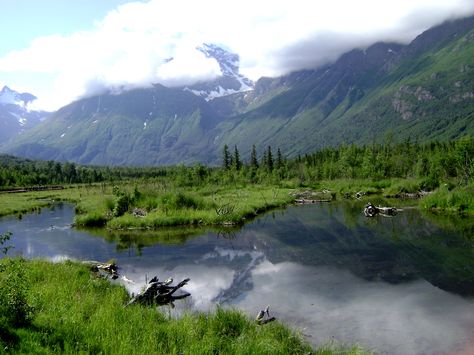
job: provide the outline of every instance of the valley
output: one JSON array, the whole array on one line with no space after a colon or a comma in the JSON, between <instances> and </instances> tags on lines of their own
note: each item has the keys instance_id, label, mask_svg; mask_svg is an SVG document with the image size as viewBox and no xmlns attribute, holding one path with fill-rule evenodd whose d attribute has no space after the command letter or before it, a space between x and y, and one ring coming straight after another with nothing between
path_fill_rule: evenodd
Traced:
<instances>
[{"instance_id":1,"label":"valley","mask_svg":"<svg viewBox=\"0 0 474 355\"><path fill-rule=\"evenodd\" d=\"M181 42L183 33L173 33L173 43L163 44L164 30L150 42L133 40L133 23L111 28L96 22L95 31L123 29L127 35L117 61L107 56L105 68L91 66L109 42L99 40L80 71L57 81L77 93L75 100L51 112L36 109L37 96L4 86L0 93L0 345L0 353L14 353L311 354L408 354L471 353L473 348L474 244L474 16L455 16L406 40L385 35L380 42L351 38L352 48L331 58L331 48L341 41L336 32L322 35L328 41L325 61L317 61L314 44L304 41L277 50L254 42L251 53L270 50L264 63L244 51L242 57L220 41ZM154 295L139 305L130 302L155 286L167 297L180 289L175 300L163 303ZM94 33L85 31L68 38L53 36L41 39L49 44L81 37L85 44ZM138 12L156 3L152 1L125 5L109 15L116 19L124 8ZM272 73L272 64L278 75L250 79L251 68ZM59 73L63 60L43 68L40 56L37 67ZM16 66L5 57L0 58L7 72ZM279 17L265 17L265 23L277 21ZM79 78L90 69L92 78ZM369 205L378 213L366 213ZM22 51L10 55L21 58Z\"/></svg>"}]
</instances>

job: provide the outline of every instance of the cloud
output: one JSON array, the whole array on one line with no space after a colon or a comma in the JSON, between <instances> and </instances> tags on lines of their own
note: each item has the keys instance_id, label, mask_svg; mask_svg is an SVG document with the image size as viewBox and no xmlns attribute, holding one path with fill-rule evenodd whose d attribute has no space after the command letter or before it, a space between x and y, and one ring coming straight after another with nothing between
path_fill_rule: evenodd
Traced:
<instances>
[{"instance_id":1,"label":"cloud","mask_svg":"<svg viewBox=\"0 0 474 355\"><path fill-rule=\"evenodd\" d=\"M256 1L242 0L236 5L227 5L215 0L190 1L180 0L172 1L152 0L148 2L134 2L122 5L110 12L89 31L84 31L65 36L59 35L37 38L24 50L11 52L0 59L0 72L14 78L14 73L30 73L50 76L50 80L31 85L30 91L40 98L37 106L54 109L82 96L95 94L108 88L122 88L145 87L157 83L172 86L185 85L220 76L219 64L213 59L207 58L195 48L203 43L220 44L239 54L241 59L241 72L255 80L262 76L278 76L297 69L312 68L336 59L341 54L355 47L363 47L380 40L407 42L424 30L447 19L459 17L474 13L474 3L470 0L405 0L391 1L361 0L357 1L341 0L323 1L291 0Z\"/></svg>"}]
</instances>

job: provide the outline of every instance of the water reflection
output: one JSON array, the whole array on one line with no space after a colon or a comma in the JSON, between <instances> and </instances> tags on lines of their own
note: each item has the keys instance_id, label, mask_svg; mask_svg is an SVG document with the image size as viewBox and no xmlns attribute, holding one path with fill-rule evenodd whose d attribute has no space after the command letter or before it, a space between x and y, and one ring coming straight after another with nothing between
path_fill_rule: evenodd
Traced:
<instances>
[{"instance_id":1,"label":"water reflection","mask_svg":"<svg viewBox=\"0 0 474 355\"><path fill-rule=\"evenodd\" d=\"M276 316L284 319L300 329L315 343L320 343L333 338L343 342L357 342L362 343L378 352L393 354L408 354L452 352L457 347L461 348L472 334L474 306L471 302L433 287L425 281L415 281L396 286L382 282L370 282L359 278L347 271L330 267L309 267L294 263L286 262L273 264L267 260L259 265L252 273L254 287L236 305L253 313L262 302L272 305Z\"/></svg>"},{"instance_id":2,"label":"water reflection","mask_svg":"<svg viewBox=\"0 0 474 355\"><path fill-rule=\"evenodd\" d=\"M193 296L177 304L177 312L187 309L210 310L217 304L236 306L245 310L253 316L269 303L272 315L300 329L314 345L333 339L348 343L358 342L381 353L397 354L446 353L465 351L473 344L474 315L474 251L470 242L453 228L443 229L414 210L407 209L394 218L365 219L358 204L328 204L295 207L265 215L240 229L175 229L141 232L80 231L70 228L74 212L70 206L58 206L55 211L43 210L42 214L25 215L21 221L11 217L0 219L0 232L13 231L14 252L29 257L48 257L54 260L69 258L105 261L114 257L126 276L135 283L125 283L131 292L138 292L146 280L157 274L161 280L171 276L176 280L192 278L186 289Z\"/></svg>"}]
</instances>

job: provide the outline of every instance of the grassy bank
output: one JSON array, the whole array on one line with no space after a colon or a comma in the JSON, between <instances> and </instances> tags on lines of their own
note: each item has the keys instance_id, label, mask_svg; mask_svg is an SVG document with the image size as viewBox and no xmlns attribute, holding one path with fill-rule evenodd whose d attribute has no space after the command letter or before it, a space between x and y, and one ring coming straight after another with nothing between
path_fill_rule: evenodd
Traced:
<instances>
[{"instance_id":1,"label":"grassy bank","mask_svg":"<svg viewBox=\"0 0 474 355\"><path fill-rule=\"evenodd\" d=\"M110 187L103 193L93 193L83 196L77 206L76 224L84 226L105 226L112 229L134 228L151 229L170 226L193 226L238 224L271 208L288 205L292 200L291 190L273 186L255 185L237 187L233 186L221 186L217 187L205 186L196 188L167 185L160 182L154 183L138 184L133 187L126 185Z\"/></svg>"},{"instance_id":2,"label":"grassy bank","mask_svg":"<svg viewBox=\"0 0 474 355\"><path fill-rule=\"evenodd\" d=\"M422 208L439 212L459 213L474 215L474 183L463 186L451 186L448 184L444 184L432 194L424 198L421 202Z\"/></svg>"},{"instance_id":3,"label":"grassy bank","mask_svg":"<svg viewBox=\"0 0 474 355\"><path fill-rule=\"evenodd\" d=\"M404 197L417 195L424 188L424 181L420 179L404 179L396 178L379 180L361 179L345 179L323 180L302 186L291 180L281 181L277 184L266 184L226 183L214 184L204 183L193 186L182 186L170 179L157 179L148 181L132 180L112 184L82 185L73 185L66 189L58 191L43 191L9 194L2 194L0 200L0 216L10 214L19 214L41 208L59 201L69 201L76 204L76 217L75 222L78 226L97 227L106 227L110 229L154 229L175 226L200 226L240 224L269 209L290 204L294 199L293 192L307 190L327 192L316 198L333 200L352 199L359 197L399 206L418 205L428 211L474 214L474 184L459 185L448 181L433 191L433 193L420 199L408 199ZM382 198L399 197L398 201L385 202Z\"/></svg>"},{"instance_id":4,"label":"grassy bank","mask_svg":"<svg viewBox=\"0 0 474 355\"><path fill-rule=\"evenodd\" d=\"M52 191L33 191L22 193L0 193L0 216L25 213L41 209L43 207L47 207L56 202L64 201L75 202L80 200L81 196L81 189L76 186L62 190Z\"/></svg>"},{"instance_id":5,"label":"grassy bank","mask_svg":"<svg viewBox=\"0 0 474 355\"><path fill-rule=\"evenodd\" d=\"M54 264L39 260L29 261L5 258L0 261L0 275L2 286L0 293L0 343L2 349L14 353L69 353L148 354L207 354L211 353L232 354L305 354L312 350L299 336L278 322L273 322L264 326L259 326L239 311L219 309L211 314L197 313L187 314L178 319L171 319L162 312L155 309L138 306L123 307L129 299L125 289L93 276L86 266L70 262ZM314 354L331 354L337 351L333 347L318 349ZM355 348L351 350L337 350L338 353L357 354L362 352Z\"/></svg>"}]
</instances>

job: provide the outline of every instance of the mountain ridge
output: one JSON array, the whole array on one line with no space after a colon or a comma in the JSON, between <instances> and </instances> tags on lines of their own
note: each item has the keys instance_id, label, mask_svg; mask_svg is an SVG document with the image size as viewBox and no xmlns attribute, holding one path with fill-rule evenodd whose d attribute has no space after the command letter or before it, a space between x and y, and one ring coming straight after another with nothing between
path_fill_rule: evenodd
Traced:
<instances>
[{"instance_id":1,"label":"mountain ridge","mask_svg":"<svg viewBox=\"0 0 474 355\"><path fill-rule=\"evenodd\" d=\"M42 121L48 117L49 113L42 111L29 110L29 104L36 100L36 96L29 93L20 93L11 89L5 85L0 92L0 146L4 143L22 133L38 125Z\"/></svg>"},{"instance_id":2,"label":"mountain ridge","mask_svg":"<svg viewBox=\"0 0 474 355\"><path fill-rule=\"evenodd\" d=\"M5 148L6 152L32 158L67 160L88 164L137 165L209 163L218 165L223 146L238 146L242 157L247 158L254 143L260 152L270 146L281 149L287 156L292 157L326 147L346 143L365 144L384 140L387 136L399 141L409 138L421 141L432 139L450 140L464 134L474 134L474 17L444 23L424 32L407 45L378 42L364 49L353 49L332 63L316 69L298 71L278 78L262 78L254 83L253 89L207 100L180 88L167 88L156 85L150 89L139 89L108 97L114 109L94 111L94 105L84 99L60 109L47 122L24 134ZM60 123L67 119L77 122L75 139L66 139L68 126ZM94 120L103 125L100 130L91 130ZM88 113L84 114L78 107L87 103ZM185 109L180 116L175 112L178 108Z\"/></svg>"}]
</instances>

